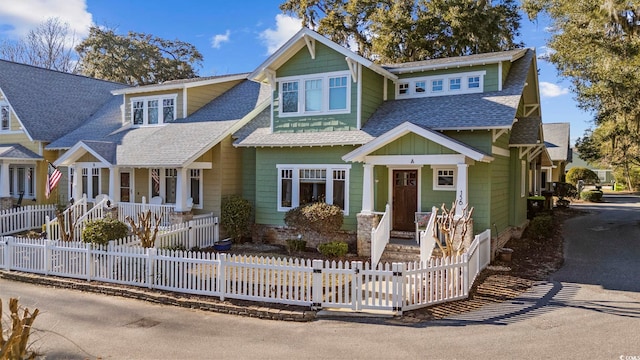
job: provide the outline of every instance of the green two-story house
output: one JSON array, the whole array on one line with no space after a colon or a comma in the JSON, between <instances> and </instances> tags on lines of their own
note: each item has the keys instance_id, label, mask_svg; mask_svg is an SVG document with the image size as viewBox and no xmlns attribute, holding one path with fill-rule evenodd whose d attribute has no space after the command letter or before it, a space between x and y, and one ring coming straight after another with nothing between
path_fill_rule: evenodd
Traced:
<instances>
[{"instance_id":1,"label":"green two-story house","mask_svg":"<svg viewBox=\"0 0 640 360\"><path fill-rule=\"evenodd\" d=\"M501 244L509 239L512 231L526 224L526 197L540 191L529 179L537 179L540 168L550 164L542 137L540 102L534 49L527 49L382 66L368 60L308 29L302 29L250 75L249 79L269 85L272 92L271 105L235 134L235 147L243 149L243 194L255 203L256 238L282 238L291 236L282 225L287 210L312 202L322 201L342 207L345 216L344 229L354 243L357 236L359 252L367 255L366 240L376 217L389 204L392 228L401 231L414 231L415 212L429 211L434 206L457 204L459 214L467 204L474 207L473 220L476 233L491 228Z\"/></svg>"}]
</instances>

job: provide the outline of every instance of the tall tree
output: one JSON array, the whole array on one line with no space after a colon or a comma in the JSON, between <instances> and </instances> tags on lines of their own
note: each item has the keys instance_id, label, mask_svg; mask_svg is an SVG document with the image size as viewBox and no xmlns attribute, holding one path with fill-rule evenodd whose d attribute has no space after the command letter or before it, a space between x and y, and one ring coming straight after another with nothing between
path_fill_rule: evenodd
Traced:
<instances>
[{"instance_id":1,"label":"tall tree","mask_svg":"<svg viewBox=\"0 0 640 360\"><path fill-rule=\"evenodd\" d=\"M81 72L88 76L135 85L142 85L158 83L170 80L193 78L198 76L195 67L202 62L203 56L192 44L176 40L171 41L143 33L129 32L127 36L116 34L114 30L92 26L88 37L76 47L81 59Z\"/></svg>"},{"instance_id":2,"label":"tall tree","mask_svg":"<svg viewBox=\"0 0 640 360\"><path fill-rule=\"evenodd\" d=\"M640 27L638 21L639 1L601 0L525 0L522 5L532 19L543 13L547 14L552 22L551 28L553 32L547 45L554 51L548 58L557 68L560 75L570 79L580 107L594 113L597 127L589 138L589 143L599 150L600 160L622 169L628 185L632 187L630 172L633 165L640 164L640 151L638 147L640 140L640 104L637 100L640 96L640 74L637 70L640 66Z\"/></svg>"},{"instance_id":3,"label":"tall tree","mask_svg":"<svg viewBox=\"0 0 640 360\"><path fill-rule=\"evenodd\" d=\"M280 7L286 13L295 15L301 19L303 25L315 29L320 33L345 46L355 44L360 55L381 62L401 62L513 49L522 45L514 41L520 26L520 17L516 0L304 0L286 0Z\"/></svg>"},{"instance_id":4,"label":"tall tree","mask_svg":"<svg viewBox=\"0 0 640 360\"><path fill-rule=\"evenodd\" d=\"M75 35L71 31L68 23L64 23L58 18L49 18L33 29L23 38L16 41L4 40L0 45L0 57L7 60L33 65L49 69L72 73L75 72L77 65L77 57L74 50L75 40Z\"/></svg>"}]
</instances>

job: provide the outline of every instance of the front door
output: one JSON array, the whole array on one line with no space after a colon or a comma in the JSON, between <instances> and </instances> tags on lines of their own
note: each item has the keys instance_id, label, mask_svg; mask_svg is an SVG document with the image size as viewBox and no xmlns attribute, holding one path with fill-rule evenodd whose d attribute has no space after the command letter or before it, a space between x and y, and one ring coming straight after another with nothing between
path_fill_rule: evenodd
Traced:
<instances>
[{"instance_id":1,"label":"front door","mask_svg":"<svg viewBox=\"0 0 640 360\"><path fill-rule=\"evenodd\" d=\"M131 173L128 171L121 171L120 174L120 201L123 202L130 202L131 200L131 184L132 186L131 177Z\"/></svg>"},{"instance_id":2,"label":"front door","mask_svg":"<svg viewBox=\"0 0 640 360\"><path fill-rule=\"evenodd\" d=\"M393 170L393 206L392 210L393 218L393 230L411 231L415 230L414 220L417 209L418 170Z\"/></svg>"}]
</instances>

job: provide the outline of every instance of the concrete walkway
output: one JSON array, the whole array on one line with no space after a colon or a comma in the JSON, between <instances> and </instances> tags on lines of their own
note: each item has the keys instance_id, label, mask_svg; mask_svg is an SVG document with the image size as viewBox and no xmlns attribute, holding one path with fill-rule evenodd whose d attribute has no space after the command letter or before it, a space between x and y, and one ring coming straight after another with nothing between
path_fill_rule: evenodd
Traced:
<instances>
[{"instance_id":1,"label":"concrete walkway","mask_svg":"<svg viewBox=\"0 0 640 360\"><path fill-rule=\"evenodd\" d=\"M51 358L79 359L100 357L104 359L134 358L147 359L295 358L372 359L416 358L435 359L640 359L640 295L638 291L640 198L632 197L606 197L607 203L571 205L590 211L589 215L569 220L565 225L566 264L549 282L541 282L517 299L440 321L411 323L398 319L325 319L304 323L273 321L219 314L63 289L53 289L0 279L0 297L20 296L23 304L43 310L36 323L35 347Z\"/></svg>"}]
</instances>

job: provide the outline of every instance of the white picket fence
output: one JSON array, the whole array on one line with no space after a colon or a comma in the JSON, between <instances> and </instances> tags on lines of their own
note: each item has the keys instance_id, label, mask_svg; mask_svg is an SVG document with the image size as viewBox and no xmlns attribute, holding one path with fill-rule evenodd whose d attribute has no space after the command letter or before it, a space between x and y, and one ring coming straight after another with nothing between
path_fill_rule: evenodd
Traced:
<instances>
[{"instance_id":1,"label":"white picket fence","mask_svg":"<svg viewBox=\"0 0 640 360\"><path fill-rule=\"evenodd\" d=\"M118 220L127 223L126 217L130 217L136 222L138 214L145 213L149 210L155 215L159 216L161 220L160 224L165 227L171 223L170 215L175 208L175 204L151 204L147 203L146 199L143 195L141 203L120 202L115 205L118 209Z\"/></svg>"},{"instance_id":2,"label":"white picket fence","mask_svg":"<svg viewBox=\"0 0 640 360\"><path fill-rule=\"evenodd\" d=\"M390 212L390 208L389 204L387 204L377 227L373 228L371 231L371 260L373 264L377 265L381 258L384 252L386 246L389 242L390 238L391 227Z\"/></svg>"},{"instance_id":3,"label":"white picket fence","mask_svg":"<svg viewBox=\"0 0 640 360\"><path fill-rule=\"evenodd\" d=\"M158 231L154 245L155 248L175 248L179 247L187 249L212 247L215 243L219 241L219 219L210 213L196 216L192 220L182 223L166 226L161 226ZM116 241L119 244L133 246L138 246L141 242L134 236Z\"/></svg>"},{"instance_id":4,"label":"white picket fence","mask_svg":"<svg viewBox=\"0 0 640 360\"><path fill-rule=\"evenodd\" d=\"M466 298L476 276L490 262L490 230L475 237L469 252L455 258L433 260L427 263L394 263L371 267L369 263L267 258L210 253L178 252L151 248L147 249L128 246L121 242L99 247L89 244L38 239L34 240L3 236L0 241L0 269L93 280L187 293L256 301L308 306L315 308L344 308L352 311L385 310L398 313L442 302Z\"/></svg>"},{"instance_id":5,"label":"white picket fence","mask_svg":"<svg viewBox=\"0 0 640 360\"><path fill-rule=\"evenodd\" d=\"M12 209L8 209L0 211L0 236L2 236L35 229L41 230L42 225L45 224L45 218L48 216L54 216L56 211L56 205L30 205Z\"/></svg>"}]
</instances>

